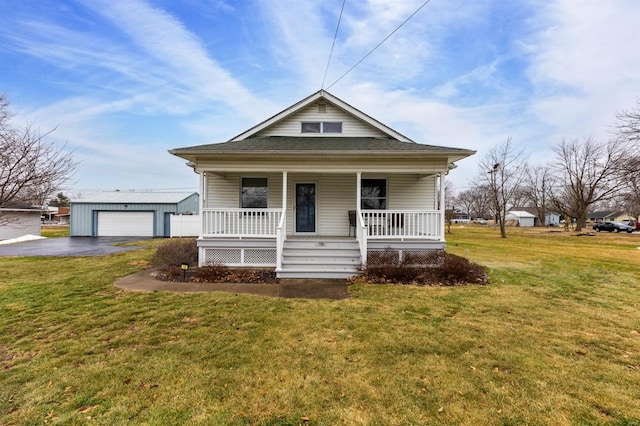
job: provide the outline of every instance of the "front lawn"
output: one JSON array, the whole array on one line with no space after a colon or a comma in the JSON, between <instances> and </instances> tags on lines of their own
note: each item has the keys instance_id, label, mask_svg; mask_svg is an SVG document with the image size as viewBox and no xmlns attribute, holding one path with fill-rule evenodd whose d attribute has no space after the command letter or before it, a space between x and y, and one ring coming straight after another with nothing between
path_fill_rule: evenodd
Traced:
<instances>
[{"instance_id":1,"label":"front lawn","mask_svg":"<svg viewBox=\"0 0 640 426\"><path fill-rule=\"evenodd\" d=\"M575 237L543 230L511 230L505 241L494 228L452 227L448 251L489 267L491 283L487 286L429 287L356 284L349 299L337 301L266 298L222 293L191 294L122 292L112 285L117 278L147 267L153 248L95 258L0 258L0 424L253 424L266 425L313 424L404 424L533 425L592 424L630 425L640 419L640 234L599 234L594 237Z\"/></svg>"}]
</instances>

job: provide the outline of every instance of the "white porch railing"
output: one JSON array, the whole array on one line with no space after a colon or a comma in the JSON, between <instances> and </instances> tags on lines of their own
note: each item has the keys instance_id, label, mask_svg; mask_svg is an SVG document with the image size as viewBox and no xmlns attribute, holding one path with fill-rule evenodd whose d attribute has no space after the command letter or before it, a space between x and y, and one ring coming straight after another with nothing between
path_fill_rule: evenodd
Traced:
<instances>
[{"instance_id":1,"label":"white porch railing","mask_svg":"<svg viewBox=\"0 0 640 426\"><path fill-rule=\"evenodd\" d=\"M444 234L441 224L441 212L437 210L427 211L383 210L361 210L362 218L364 224L368 229L368 239L395 239L400 238L423 239L442 239Z\"/></svg>"},{"instance_id":2,"label":"white porch railing","mask_svg":"<svg viewBox=\"0 0 640 426\"><path fill-rule=\"evenodd\" d=\"M283 213L282 209L203 209L202 214L202 229L203 237L239 237L276 238L277 234L277 229Z\"/></svg>"}]
</instances>

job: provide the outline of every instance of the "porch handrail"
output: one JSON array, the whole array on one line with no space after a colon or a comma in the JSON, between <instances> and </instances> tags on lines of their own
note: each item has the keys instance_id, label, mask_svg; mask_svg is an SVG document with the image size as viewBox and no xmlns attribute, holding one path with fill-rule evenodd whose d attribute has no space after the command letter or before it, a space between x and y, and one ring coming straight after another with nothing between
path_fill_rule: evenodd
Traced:
<instances>
[{"instance_id":1,"label":"porch handrail","mask_svg":"<svg viewBox=\"0 0 640 426\"><path fill-rule=\"evenodd\" d=\"M277 252L276 271L280 271L282 268L282 257L284 245L284 242L286 238L286 209L283 209L278 226L277 225L276 236Z\"/></svg>"},{"instance_id":2,"label":"porch handrail","mask_svg":"<svg viewBox=\"0 0 640 426\"><path fill-rule=\"evenodd\" d=\"M239 237L276 238L277 229L282 217L283 210L275 208L262 209L228 208L204 208L202 211L202 229L204 237Z\"/></svg>"},{"instance_id":3,"label":"porch handrail","mask_svg":"<svg viewBox=\"0 0 640 426\"><path fill-rule=\"evenodd\" d=\"M368 239L395 239L399 238L403 239L407 238L416 239L441 239L443 235L443 228L441 225L441 218L442 212L439 210L362 210L362 219L368 230Z\"/></svg>"},{"instance_id":4,"label":"porch handrail","mask_svg":"<svg viewBox=\"0 0 640 426\"><path fill-rule=\"evenodd\" d=\"M367 239L368 231L361 213L362 213L359 208L356 212L356 237L358 241L360 250L362 266L365 266L367 262L367 250L368 252L367 243Z\"/></svg>"}]
</instances>

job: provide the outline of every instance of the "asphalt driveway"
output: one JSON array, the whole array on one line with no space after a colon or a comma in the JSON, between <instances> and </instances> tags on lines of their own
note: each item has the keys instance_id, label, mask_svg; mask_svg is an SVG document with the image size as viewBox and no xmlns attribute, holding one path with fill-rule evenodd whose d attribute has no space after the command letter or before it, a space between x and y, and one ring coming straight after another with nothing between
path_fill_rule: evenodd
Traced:
<instances>
[{"instance_id":1,"label":"asphalt driveway","mask_svg":"<svg viewBox=\"0 0 640 426\"><path fill-rule=\"evenodd\" d=\"M127 251L135 250L139 248L134 246L114 246L114 244L123 242L138 241L145 238L139 237L64 237L62 238L50 238L30 241L12 244L0 245L0 257L11 256L93 256L104 255Z\"/></svg>"}]
</instances>

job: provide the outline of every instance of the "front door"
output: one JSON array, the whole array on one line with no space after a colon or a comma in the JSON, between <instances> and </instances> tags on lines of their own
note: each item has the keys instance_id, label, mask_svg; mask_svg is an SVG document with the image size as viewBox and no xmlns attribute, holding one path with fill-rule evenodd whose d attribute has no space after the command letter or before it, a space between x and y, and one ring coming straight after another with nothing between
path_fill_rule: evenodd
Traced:
<instances>
[{"instance_id":1,"label":"front door","mask_svg":"<svg viewBox=\"0 0 640 426\"><path fill-rule=\"evenodd\" d=\"M316 183L296 183L296 196L295 233L316 233Z\"/></svg>"}]
</instances>

